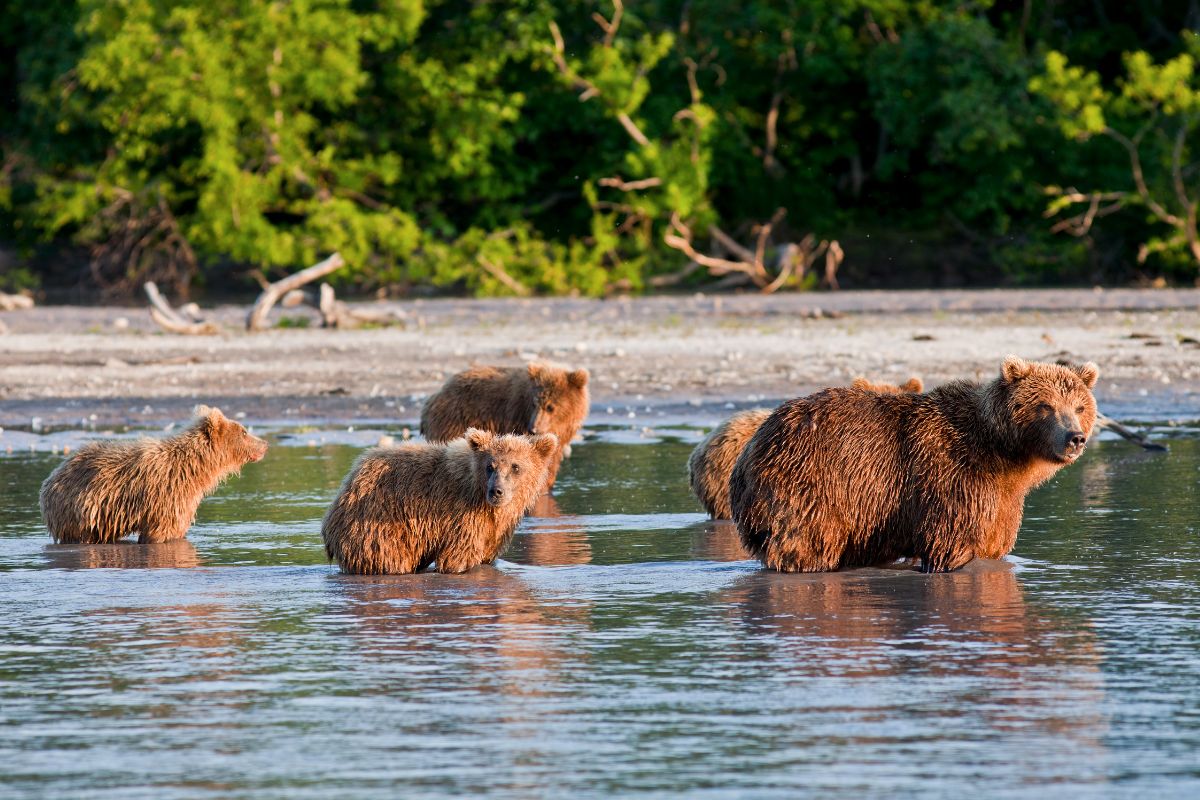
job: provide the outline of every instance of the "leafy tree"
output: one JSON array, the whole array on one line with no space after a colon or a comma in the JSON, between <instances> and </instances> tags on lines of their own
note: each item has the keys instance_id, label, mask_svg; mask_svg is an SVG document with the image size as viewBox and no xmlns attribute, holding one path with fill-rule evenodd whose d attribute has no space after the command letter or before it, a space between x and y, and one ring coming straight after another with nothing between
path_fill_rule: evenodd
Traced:
<instances>
[{"instance_id":1,"label":"leafy tree","mask_svg":"<svg viewBox=\"0 0 1200 800\"><path fill-rule=\"evenodd\" d=\"M1122 150L1129 162L1125 181L1083 191L1051 185L1047 192L1054 198L1046 212L1048 216L1077 212L1056 222L1055 229L1079 236L1088 234L1096 220L1126 208L1138 208L1164 234L1152 236L1140 248L1138 260L1143 263L1151 254L1184 255L1200 265L1200 236L1197 232L1197 207L1200 202L1191 145L1200 122L1200 85L1196 73L1196 59L1200 52L1200 38L1190 33L1184 37L1188 51L1157 65L1144 50L1124 54L1125 74L1112 89L1104 87L1098 73L1070 64L1062 53L1051 51L1046 58L1044 73L1031 80L1031 88L1051 99L1062 113L1057 122L1065 134L1081 141L1103 136Z\"/></svg>"}]
</instances>

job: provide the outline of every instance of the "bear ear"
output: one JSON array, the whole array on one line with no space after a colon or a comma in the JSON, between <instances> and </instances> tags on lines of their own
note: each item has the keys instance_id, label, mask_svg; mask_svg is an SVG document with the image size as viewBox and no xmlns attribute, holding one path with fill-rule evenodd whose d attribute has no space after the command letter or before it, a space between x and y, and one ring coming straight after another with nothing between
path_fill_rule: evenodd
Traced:
<instances>
[{"instance_id":1,"label":"bear ear","mask_svg":"<svg viewBox=\"0 0 1200 800\"><path fill-rule=\"evenodd\" d=\"M873 389L873 384L864 376L858 376L851 382L851 388L869 391Z\"/></svg>"},{"instance_id":2,"label":"bear ear","mask_svg":"<svg viewBox=\"0 0 1200 800\"><path fill-rule=\"evenodd\" d=\"M1090 391L1096 385L1099 375L1099 370L1097 365L1090 361L1076 368L1076 372Z\"/></svg>"},{"instance_id":3,"label":"bear ear","mask_svg":"<svg viewBox=\"0 0 1200 800\"><path fill-rule=\"evenodd\" d=\"M918 393L923 393L923 383L922 379L916 376L912 376L909 380L902 384L901 383L900 389L905 392Z\"/></svg>"},{"instance_id":4,"label":"bear ear","mask_svg":"<svg viewBox=\"0 0 1200 800\"><path fill-rule=\"evenodd\" d=\"M468 428L464 435L470 448L474 451L480 451L486 448L493 442L494 436L492 433L474 428Z\"/></svg>"},{"instance_id":5,"label":"bear ear","mask_svg":"<svg viewBox=\"0 0 1200 800\"><path fill-rule=\"evenodd\" d=\"M536 380L545 373L546 365L540 362L531 362L527 365L527 369L529 377Z\"/></svg>"},{"instance_id":6,"label":"bear ear","mask_svg":"<svg viewBox=\"0 0 1200 800\"><path fill-rule=\"evenodd\" d=\"M587 385L589 377L589 373L587 369L578 369L568 373L567 377L569 385L575 388L582 388Z\"/></svg>"},{"instance_id":7,"label":"bear ear","mask_svg":"<svg viewBox=\"0 0 1200 800\"><path fill-rule=\"evenodd\" d=\"M1002 364L1001 373L1002 378L1007 382L1014 382L1028 375L1032 369L1032 365L1023 359L1013 355L1009 355L1004 360Z\"/></svg>"},{"instance_id":8,"label":"bear ear","mask_svg":"<svg viewBox=\"0 0 1200 800\"><path fill-rule=\"evenodd\" d=\"M201 404L194 407L193 412L195 419L202 423L207 427L216 427L227 419L218 408Z\"/></svg>"},{"instance_id":9,"label":"bear ear","mask_svg":"<svg viewBox=\"0 0 1200 800\"><path fill-rule=\"evenodd\" d=\"M556 435L552 433L547 433L534 436L531 441L534 452L542 459L548 459L554 452L558 444L558 439Z\"/></svg>"}]
</instances>

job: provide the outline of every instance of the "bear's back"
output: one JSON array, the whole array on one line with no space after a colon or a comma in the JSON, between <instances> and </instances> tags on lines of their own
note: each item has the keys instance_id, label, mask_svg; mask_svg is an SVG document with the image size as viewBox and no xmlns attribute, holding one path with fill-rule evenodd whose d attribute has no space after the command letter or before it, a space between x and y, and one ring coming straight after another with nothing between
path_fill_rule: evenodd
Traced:
<instances>
[{"instance_id":1,"label":"bear's back","mask_svg":"<svg viewBox=\"0 0 1200 800\"><path fill-rule=\"evenodd\" d=\"M535 407L535 393L527 372L521 369L478 366L453 375L426 403L422 410L420 428L422 435L432 442L448 442L464 434L467 429L473 427L495 433L528 434Z\"/></svg>"}]
</instances>

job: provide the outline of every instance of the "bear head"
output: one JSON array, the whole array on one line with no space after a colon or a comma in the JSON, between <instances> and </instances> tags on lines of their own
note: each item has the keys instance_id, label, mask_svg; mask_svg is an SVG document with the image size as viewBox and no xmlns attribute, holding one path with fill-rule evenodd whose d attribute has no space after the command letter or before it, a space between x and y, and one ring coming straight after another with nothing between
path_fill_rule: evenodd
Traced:
<instances>
[{"instance_id":1,"label":"bear head","mask_svg":"<svg viewBox=\"0 0 1200 800\"><path fill-rule=\"evenodd\" d=\"M535 363L528 364L528 374L537 388L536 404L530 429L534 434L551 433L556 435L563 446L568 446L588 414L590 400L587 386L590 373L585 369L570 370L545 363Z\"/></svg>"},{"instance_id":2,"label":"bear head","mask_svg":"<svg viewBox=\"0 0 1200 800\"><path fill-rule=\"evenodd\" d=\"M549 461L558 447L558 438L552 433L532 435L499 435L470 427L464 435L475 459L476 476L484 485L486 502L496 509L518 499L531 505L539 494L545 481Z\"/></svg>"},{"instance_id":3,"label":"bear head","mask_svg":"<svg viewBox=\"0 0 1200 800\"><path fill-rule=\"evenodd\" d=\"M267 442L249 433L244 426L237 422L229 419L217 408L200 405L194 411L197 421L194 427L226 465L235 468L250 462L257 462L263 458L268 448Z\"/></svg>"},{"instance_id":4,"label":"bear head","mask_svg":"<svg viewBox=\"0 0 1200 800\"><path fill-rule=\"evenodd\" d=\"M1073 463L1083 452L1095 422L1097 410L1092 390L1099 376L1098 368L1092 361L1077 367L1027 361L1010 355L1003 362L998 383L1001 407L994 412L1024 454L1063 464Z\"/></svg>"}]
</instances>

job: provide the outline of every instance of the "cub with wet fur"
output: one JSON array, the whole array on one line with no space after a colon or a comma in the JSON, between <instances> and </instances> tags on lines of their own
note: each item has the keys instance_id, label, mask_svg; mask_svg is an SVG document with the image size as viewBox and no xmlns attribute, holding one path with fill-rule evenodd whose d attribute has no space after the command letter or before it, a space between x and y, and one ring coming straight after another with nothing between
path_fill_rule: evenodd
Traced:
<instances>
[{"instance_id":1,"label":"cub with wet fur","mask_svg":"<svg viewBox=\"0 0 1200 800\"><path fill-rule=\"evenodd\" d=\"M546 490L553 487L564 454L581 427L589 409L588 381L590 373L585 369L570 369L543 362L533 362L524 367L506 368L487 366L474 367L451 377L440 390L429 398L421 413L420 432L429 442L444 443L462 436L469 427L501 434L531 434L554 433L558 440L558 447L548 468Z\"/></svg>"},{"instance_id":2,"label":"cub with wet fur","mask_svg":"<svg viewBox=\"0 0 1200 800\"><path fill-rule=\"evenodd\" d=\"M461 438L446 444L412 443L368 450L354 465L324 519L321 531L327 556L338 563L343 572L355 574L419 573L435 562L440 573L460 573L484 563L492 563L507 546L522 516L533 506L541 492L549 465L559 448L555 434L529 436L499 435L472 428Z\"/></svg>"},{"instance_id":3,"label":"cub with wet fur","mask_svg":"<svg viewBox=\"0 0 1200 800\"><path fill-rule=\"evenodd\" d=\"M140 543L161 542L184 538L193 521L200 501L226 477L238 471L244 464L262 459L268 443L250 434L242 425L225 417L219 409L198 405L194 423L180 434L163 440L144 439L132 442L110 441L87 443L55 469L42 485L39 498L43 519L56 543L110 543L137 532Z\"/></svg>"},{"instance_id":4,"label":"cub with wet fur","mask_svg":"<svg viewBox=\"0 0 1200 800\"><path fill-rule=\"evenodd\" d=\"M743 545L769 568L784 571L824 571L888 563L904 557L920 557L923 571L951 571L976 558L999 558L1013 550L1027 493L1082 455L1097 415L1092 391L1099 371L1090 361L1077 369L1009 357L1004 360L999 377L985 384L956 380L924 394L885 394L853 388L832 389L784 403L764 421L738 458L730 479L730 505Z\"/></svg>"},{"instance_id":5,"label":"cub with wet fur","mask_svg":"<svg viewBox=\"0 0 1200 800\"><path fill-rule=\"evenodd\" d=\"M729 479L737 459L745 445L772 412L765 409L753 409L737 413L718 426L695 447L688 460L689 484L693 493L701 502L712 519L730 519ZM921 392L924 388L920 378L914 376L901 385L870 381L864 377L857 377L851 385L856 388L884 393Z\"/></svg>"}]
</instances>

